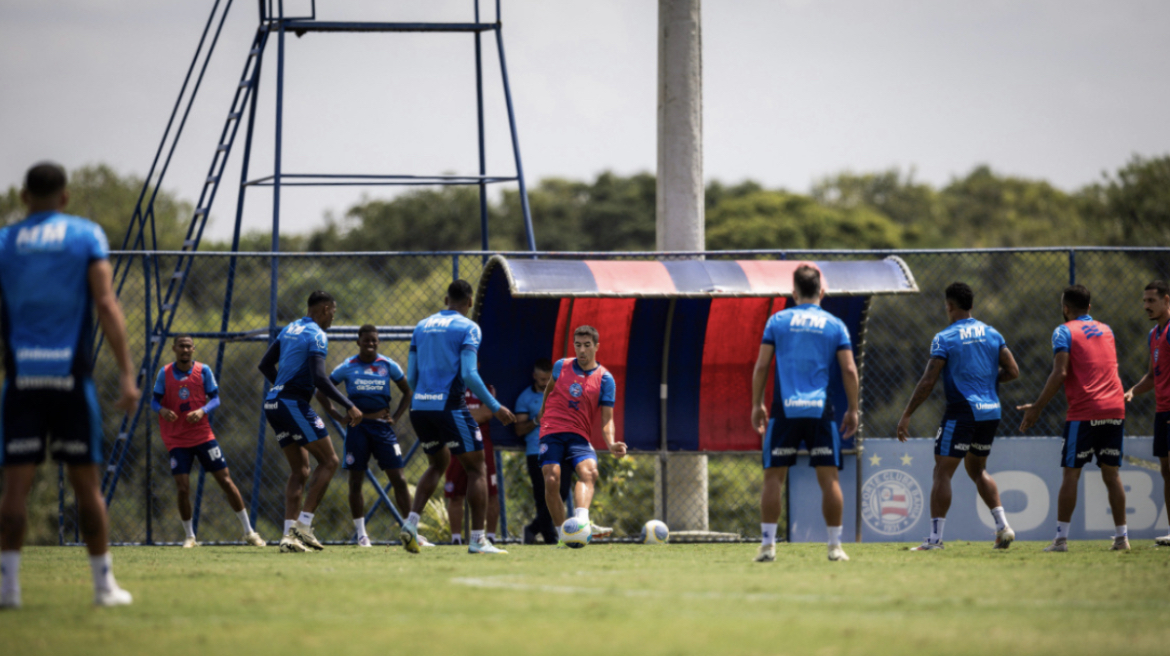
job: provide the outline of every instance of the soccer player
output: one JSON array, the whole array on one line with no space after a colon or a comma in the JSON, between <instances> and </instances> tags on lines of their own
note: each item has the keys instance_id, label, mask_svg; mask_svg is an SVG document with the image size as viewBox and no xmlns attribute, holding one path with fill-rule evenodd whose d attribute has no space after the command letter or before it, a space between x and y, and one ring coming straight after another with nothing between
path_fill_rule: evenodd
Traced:
<instances>
[{"instance_id":1,"label":"soccer player","mask_svg":"<svg viewBox=\"0 0 1170 656\"><path fill-rule=\"evenodd\" d=\"M482 438L485 467L488 489L485 529L485 536L490 543L495 543L500 510L499 506L497 474L493 447L490 435L490 421L492 413L469 388L465 393L465 402L473 419L477 424ZM462 544L463 508L466 499L468 478L460 462L456 459L451 459L445 473L446 481L444 492L452 545ZM494 386L487 385L489 392L495 397ZM419 536L420 544L426 538Z\"/></svg>"},{"instance_id":2,"label":"soccer player","mask_svg":"<svg viewBox=\"0 0 1170 656\"><path fill-rule=\"evenodd\" d=\"M849 561L841 545L843 502L837 471L842 467L840 440L827 390L833 363L839 364L848 401L841 428L842 437L847 438L857 430L859 418L859 379L848 330L843 322L820 307L824 294L819 269L803 264L794 271L794 306L774 314L767 323L753 373L751 423L763 438L762 450L764 481L761 498L762 542L755 560L759 562L774 562L777 525L781 510L781 495L789 467L795 464L798 446L804 441L822 491L822 511L828 528L828 560ZM777 360L771 414L764 404L767 374L774 354Z\"/></svg>"},{"instance_id":3,"label":"soccer player","mask_svg":"<svg viewBox=\"0 0 1170 656\"><path fill-rule=\"evenodd\" d=\"M308 298L308 315L291 323L283 329L263 357L258 367L272 386L263 405L267 421L272 427L291 470L285 492L285 531L280 543L281 553L324 549L313 533L311 525L315 511L339 465L339 461L323 422L310 405L315 388L346 408L350 428L362 421L363 413L333 385L325 369L328 341L325 331L331 326L336 312L336 301L326 291L313 291ZM316 460L318 466L310 473L308 457L310 453ZM309 490L301 507L302 489L307 481Z\"/></svg>"},{"instance_id":4,"label":"soccer player","mask_svg":"<svg viewBox=\"0 0 1170 656\"><path fill-rule=\"evenodd\" d=\"M113 290L106 235L95 222L62 213L69 199L64 168L45 162L28 169L20 197L29 214L24 220L0 229L0 339L3 343L5 377L0 405L0 463L3 473L3 491L0 500L0 607L15 608L21 606L20 559L27 523L27 503L37 467L50 450L55 460L64 463L79 506L81 531L89 552L96 606L130 605L133 596L116 584L108 544L108 518L101 490L102 421L92 374L92 313L94 309L119 371L119 397L113 406L127 413L134 409L140 396L128 348L124 317Z\"/></svg>"},{"instance_id":5,"label":"soccer player","mask_svg":"<svg viewBox=\"0 0 1170 656\"><path fill-rule=\"evenodd\" d=\"M1111 550L1128 550L1125 491L1119 474L1123 445L1125 408L1125 394L1119 377L1114 336L1109 326L1089 316L1091 296L1089 290L1081 285L1072 285L1063 290L1061 301L1065 323L1055 329L1052 340L1054 354L1053 369L1035 403L1018 406L1025 413L1019 428L1022 432L1035 425L1041 412L1063 385L1068 404L1062 455L1063 476L1058 498L1058 521L1055 539L1044 551L1050 552L1066 552L1071 518L1076 505L1081 468L1095 456L1106 488L1116 528Z\"/></svg>"},{"instance_id":6,"label":"soccer player","mask_svg":"<svg viewBox=\"0 0 1170 656\"><path fill-rule=\"evenodd\" d=\"M593 525L589 516L589 508L599 476L597 455L589 440L596 426L600 426L603 439L610 452L620 459L627 453L627 445L623 442L616 442L613 412L616 396L615 378L596 359L599 343L599 332L591 326L583 325L575 329L573 336L576 358L561 359L552 367L552 381L546 385L541 411L537 418L541 428L540 455L545 488L545 498L553 523L559 531L566 514L565 502L559 494L562 476L568 477L570 472L562 471L562 463L571 466L577 477L574 493L574 515L579 521L591 524L591 536L602 538L612 534L612 528Z\"/></svg>"},{"instance_id":7,"label":"soccer player","mask_svg":"<svg viewBox=\"0 0 1170 656\"><path fill-rule=\"evenodd\" d=\"M553 523L545 497L543 474L540 465L540 427L536 420L541 410L545 391L552 377L552 362L546 358L536 360L533 371L533 383L520 394L515 404L516 422L514 429L517 435L525 438L527 470L532 484L535 516L531 523L524 527L523 538L525 544L534 544L536 535L540 534L546 544L556 544L558 537L557 526ZM567 473L561 477L560 496L563 500L569 495L572 477Z\"/></svg>"},{"instance_id":8,"label":"soccer player","mask_svg":"<svg viewBox=\"0 0 1170 656\"><path fill-rule=\"evenodd\" d=\"M1015 538L1014 532L1008 524L995 481L986 470L986 463L1001 416L997 385L1019 377L1018 366L999 331L971 317L974 293L966 283L956 282L945 289L945 307L951 325L934 336L926 369L904 411L896 429L897 438L904 443L909 436L910 418L918 407L928 398L939 377L943 377L947 406L935 439L935 463L931 496L931 531L929 537L913 551L942 550L945 518L952 501L951 480L959 464L963 463L980 496L991 510L996 526L995 549L1007 549Z\"/></svg>"},{"instance_id":9,"label":"soccer player","mask_svg":"<svg viewBox=\"0 0 1170 656\"><path fill-rule=\"evenodd\" d=\"M245 544L264 547L266 543L252 527L241 494L231 478L226 461L211 429L207 413L220 406L218 387L210 367L194 360L194 339L186 334L173 338L172 349L176 359L159 371L153 390L152 409L159 414L160 435L170 455L171 472L176 484L179 513L185 532L184 549L198 546L193 526L189 476L194 460L198 459L205 472L212 474L241 523Z\"/></svg>"},{"instance_id":10,"label":"soccer player","mask_svg":"<svg viewBox=\"0 0 1170 656\"><path fill-rule=\"evenodd\" d=\"M478 428L465 403L464 392L468 387L490 408L494 416L506 426L514 421L514 415L490 394L476 370L481 336L480 327L464 315L471 309L473 297L471 286L465 280L455 280L448 288L444 303L447 308L421 321L413 331L408 358L408 379L413 395L410 414L413 426L428 458L428 467L418 482L412 509L400 533L404 548L411 553L419 553L418 524L422 512L448 466L452 452L461 463L468 477L468 498L471 511L471 536L468 553L507 554L488 542L484 534L488 493L482 441Z\"/></svg>"},{"instance_id":11,"label":"soccer player","mask_svg":"<svg viewBox=\"0 0 1170 656\"><path fill-rule=\"evenodd\" d=\"M335 385L345 384L347 395L362 413L362 422L348 429L345 436L343 468L348 470L349 502L359 547L371 547L365 524L365 512L362 488L371 454L389 478L399 511L404 514L410 511L411 495L403 474L404 462L394 426L410 406L410 390L401 367L392 359L378 353L379 341L377 329L374 325L366 324L359 328L357 343L359 350L357 355L347 359L334 369L329 380ZM316 395L326 413L344 424L348 420L335 409L327 396L319 390ZM391 381L402 394L398 405L391 415Z\"/></svg>"},{"instance_id":12,"label":"soccer player","mask_svg":"<svg viewBox=\"0 0 1170 656\"><path fill-rule=\"evenodd\" d=\"M1170 285L1161 280L1155 280L1146 286L1143 293L1143 305L1148 318L1156 323L1149 333L1148 343L1150 354L1148 370L1141 380L1125 393L1125 400L1130 403L1134 396L1154 389L1156 404L1154 426L1154 455L1159 458L1164 487L1165 508L1170 508L1170 366L1160 362L1160 355L1164 352L1170 357L1170 332L1167 328L1170 323ZM1155 539L1158 546L1170 546L1170 534Z\"/></svg>"}]
</instances>

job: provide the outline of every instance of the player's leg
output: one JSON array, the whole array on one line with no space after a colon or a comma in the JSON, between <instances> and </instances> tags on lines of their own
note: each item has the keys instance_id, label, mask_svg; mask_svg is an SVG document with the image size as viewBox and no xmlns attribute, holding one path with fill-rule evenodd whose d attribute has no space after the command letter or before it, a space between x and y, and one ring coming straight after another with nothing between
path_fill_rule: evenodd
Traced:
<instances>
[{"instance_id":1,"label":"player's leg","mask_svg":"<svg viewBox=\"0 0 1170 656\"><path fill-rule=\"evenodd\" d=\"M466 494L453 494L445 497L451 543L455 545L463 544L464 508L466 501Z\"/></svg>"},{"instance_id":2,"label":"player's leg","mask_svg":"<svg viewBox=\"0 0 1170 656\"><path fill-rule=\"evenodd\" d=\"M191 501L189 467L188 462L187 473L173 474L176 490L177 504L180 517L185 534L183 545L184 549L198 546L193 526L193 505ZM172 454L172 459L176 458L175 453L181 449L173 449ZM177 468L172 468L173 473Z\"/></svg>"},{"instance_id":3,"label":"player's leg","mask_svg":"<svg viewBox=\"0 0 1170 656\"><path fill-rule=\"evenodd\" d=\"M940 548L943 544L945 523L946 516L952 503L952 478L962 460L961 458L942 455L935 455L935 463L932 475L932 486L930 500L931 522L929 535L922 545L911 550L920 551Z\"/></svg>"},{"instance_id":4,"label":"player's leg","mask_svg":"<svg viewBox=\"0 0 1170 656\"><path fill-rule=\"evenodd\" d=\"M312 529L312 523L316 510L336 472L340 465L340 461L333 447L332 440L328 436L308 442L304 447L315 460L317 464L308 478L304 504L292 531L305 546L321 551L324 547L316 537Z\"/></svg>"},{"instance_id":5,"label":"player's leg","mask_svg":"<svg viewBox=\"0 0 1170 656\"><path fill-rule=\"evenodd\" d=\"M574 469L577 476L577 481L574 487L574 512L578 518L588 521L588 511L595 493L596 485L599 479L599 472L596 458L586 457L576 463Z\"/></svg>"},{"instance_id":6,"label":"player's leg","mask_svg":"<svg viewBox=\"0 0 1170 656\"><path fill-rule=\"evenodd\" d=\"M27 502L35 477L36 464L30 463L15 465L5 465L3 469L3 491L0 497L0 607L19 607L21 603L21 593L19 581L20 555L26 533L27 519Z\"/></svg>"},{"instance_id":7,"label":"player's leg","mask_svg":"<svg viewBox=\"0 0 1170 656\"><path fill-rule=\"evenodd\" d=\"M485 476L487 498L485 531L487 539L494 544L496 539L500 513L497 474L494 451L489 441L485 440L484 450Z\"/></svg>"},{"instance_id":8,"label":"player's leg","mask_svg":"<svg viewBox=\"0 0 1170 656\"><path fill-rule=\"evenodd\" d=\"M112 558L108 545L108 518L105 500L100 490L101 476L98 464L68 464L66 468L69 480L79 507L81 533L89 554L95 594L95 605L125 605L131 603L133 597L118 586L112 572Z\"/></svg>"},{"instance_id":9,"label":"player's leg","mask_svg":"<svg viewBox=\"0 0 1170 656\"><path fill-rule=\"evenodd\" d=\"M408 485L404 476L404 468L399 467L395 468L385 469L393 491L396 506L404 518L411 511L412 503L412 496Z\"/></svg>"},{"instance_id":10,"label":"player's leg","mask_svg":"<svg viewBox=\"0 0 1170 656\"><path fill-rule=\"evenodd\" d=\"M531 523L525 527L525 544L535 543L535 534L540 534L546 543L555 543L556 533L545 497L544 477L540 467L539 456L534 454L526 456L526 467L532 487L532 492L535 510L535 516Z\"/></svg>"},{"instance_id":11,"label":"player's leg","mask_svg":"<svg viewBox=\"0 0 1170 656\"><path fill-rule=\"evenodd\" d=\"M1099 458L1102 479L1108 492L1108 498L1116 528L1112 550L1129 550L1126 513L1126 499L1124 485L1121 479L1118 466L1102 464Z\"/></svg>"},{"instance_id":12,"label":"player's leg","mask_svg":"<svg viewBox=\"0 0 1170 656\"><path fill-rule=\"evenodd\" d=\"M285 553L304 552L309 549L292 531L297 521L302 505L304 487L311 473L309 462L309 455L306 449L294 441L290 440L281 444L281 449L290 467L290 473L284 490L285 506L283 534L280 543L280 550Z\"/></svg>"},{"instance_id":13,"label":"player's leg","mask_svg":"<svg viewBox=\"0 0 1170 656\"><path fill-rule=\"evenodd\" d=\"M241 493L231 476L230 471L225 462L223 467L210 472L223 492L226 500L240 523L244 542L252 546L266 546L264 540L253 527Z\"/></svg>"},{"instance_id":14,"label":"player's leg","mask_svg":"<svg viewBox=\"0 0 1170 656\"><path fill-rule=\"evenodd\" d=\"M365 514L363 492L363 486L368 468L370 456L370 438L366 427L373 422L363 422L356 426L348 427L343 444L343 461L342 468L348 471L348 501L358 547L371 547L365 524Z\"/></svg>"},{"instance_id":15,"label":"player's leg","mask_svg":"<svg viewBox=\"0 0 1170 656\"><path fill-rule=\"evenodd\" d=\"M559 527L565 520L566 509L564 501L559 495L562 477L562 472L560 464L555 462L542 463L542 472L545 494L545 503L548 509L552 523L555 527Z\"/></svg>"},{"instance_id":16,"label":"player's leg","mask_svg":"<svg viewBox=\"0 0 1170 656\"><path fill-rule=\"evenodd\" d=\"M780 465L765 468L760 501L761 532L762 536L760 548L755 560L759 562L772 562L775 558L775 544L777 539L778 523L783 507L782 500L784 487L789 467Z\"/></svg>"},{"instance_id":17,"label":"player's leg","mask_svg":"<svg viewBox=\"0 0 1170 656\"><path fill-rule=\"evenodd\" d=\"M488 489L483 450L462 452L455 456L462 466L467 477L467 500L471 515L470 524L473 536L477 537L484 531L486 522Z\"/></svg>"},{"instance_id":18,"label":"player's leg","mask_svg":"<svg viewBox=\"0 0 1170 656\"><path fill-rule=\"evenodd\" d=\"M1159 459L1163 488L1164 502L1163 513L1170 512L1170 412L1160 412L1155 414L1154 429L1153 455ZM1155 544L1159 546L1170 546L1170 532L1169 534L1155 538Z\"/></svg>"},{"instance_id":19,"label":"player's leg","mask_svg":"<svg viewBox=\"0 0 1170 656\"><path fill-rule=\"evenodd\" d=\"M1160 456L1160 469L1163 482L1164 506L1164 512L1170 512L1170 457L1164 456ZM1160 546L1170 546L1170 532L1165 536L1156 538L1156 544Z\"/></svg>"},{"instance_id":20,"label":"player's leg","mask_svg":"<svg viewBox=\"0 0 1170 656\"><path fill-rule=\"evenodd\" d=\"M974 452L970 452L964 459L964 465L968 475L975 485L979 496L991 511L996 529L996 540L993 548L1000 549L1007 549L1015 537L1014 532L1008 524L1005 511L1001 503L997 485L986 467L987 457L978 455Z\"/></svg>"}]
</instances>

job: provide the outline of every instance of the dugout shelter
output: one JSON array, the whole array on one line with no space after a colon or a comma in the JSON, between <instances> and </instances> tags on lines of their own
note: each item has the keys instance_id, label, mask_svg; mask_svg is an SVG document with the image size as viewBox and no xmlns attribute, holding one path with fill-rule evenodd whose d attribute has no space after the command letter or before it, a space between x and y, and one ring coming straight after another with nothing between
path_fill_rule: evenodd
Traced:
<instances>
[{"instance_id":1,"label":"dugout shelter","mask_svg":"<svg viewBox=\"0 0 1170 656\"><path fill-rule=\"evenodd\" d=\"M910 268L898 257L864 261L714 260L689 259L654 261L510 259L497 255L488 260L480 280L473 317L484 330L479 362L485 381L494 384L501 402L510 407L531 381L533 363L540 358L574 357L571 331L585 323L600 330L599 360L616 379L615 436L637 451L721 452L759 451L760 439L749 422L752 371L768 317L792 304L793 271L804 263L820 268L827 293L822 307L843 320L849 328L859 369L863 373L865 323L873 295L918 293ZM830 389L839 421L848 403L835 366ZM513 431L493 430L493 443L499 446L524 446ZM605 448L599 432L591 440L597 449ZM844 450L856 448L852 438L843 444ZM771 398L771 374L766 395Z\"/></svg>"}]
</instances>

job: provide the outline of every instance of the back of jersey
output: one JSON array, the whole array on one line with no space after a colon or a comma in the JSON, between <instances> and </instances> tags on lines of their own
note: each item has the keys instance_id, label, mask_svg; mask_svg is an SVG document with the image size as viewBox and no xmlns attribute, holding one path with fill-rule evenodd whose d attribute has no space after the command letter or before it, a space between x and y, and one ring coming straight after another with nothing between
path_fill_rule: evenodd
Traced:
<instances>
[{"instance_id":1,"label":"back of jersey","mask_svg":"<svg viewBox=\"0 0 1170 656\"><path fill-rule=\"evenodd\" d=\"M478 325L460 313L448 309L422 320L415 328L410 345L410 358L417 358L418 383L413 395L411 408L415 410L451 410L463 406L465 385L462 379L460 361L462 351L467 350L477 353L481 339L481 331Z\"/></svg>"},{"instance_id":2,"label":"back of jersey","mask_svg":"<svg viewBox=\"0 0 1170 656\"><path fill-rule=\"evenodd\" d=\"M997 389L999 366L999 352L1007 346L1002 336L993 328L973 318L967 318L953 323L935 336L931 348L931 357L946 361L943 374L947 403L945 419L973 419L979 421L1001 419L1001 410Z\"/></svg>"},{"instance_id":3,"label":"back of jersey","mask_svg":"<svg viewBox=\"0 0 1170 656\"><path fill-rule=\"evenodd\" d=\"M279 335L280 349L277 378L269 394L270 399L278 396L310 401L315 389L313 372L309 364L309 357L314 354L326 356L328 345L326 333L310 317L304 317L285 327Z\"/></svg>"},{"instance_id":4,"label":"back of jersey","mask_svg":"<svg viewBox=\"0 0 1170 656\"><path fill-rule=\"evenodd\" d=\"M832 410L827 391L833 366L837 363L837 351L852 348L848 330L841 320L815 304L804 304L773 314L765 327L763 343L773 345L776 355L776 373L771 414L772 418L817 418L830 416Z\"/></svg>"},{"instance_id":5,"label":"back of jersey","mask_svg":"<svg viewBox=\"0 0 1170 656\"><path fill-rule=\"evenodd\" d=\"M1119 378L1114 335L1110 327L1093 319L1088 315L1083 315L1058 327L1053 336L1053 349L1055 354L1064 351L1069 353L1069 368L1065 383L1065 391L1068 404L1067 421L1077 421L1112 419L1125 419L1124 390Z\"/></svg>"},{"instance_id":6,"label":"back of jersey","mask_svg":"<svg viewBox=\"0 0 1170 656\"><path fill-rule=\"evenodd\" d=\"M0 230L0 336L7 346L5 360L6 377L22 389L73 389L76 379L87 377L92 373L92 298L88 282L88 270L91 263L108 258L108 246L105 234L97 224L85 219L57 212L41 212Z\"/></svg>"}]
</instances>

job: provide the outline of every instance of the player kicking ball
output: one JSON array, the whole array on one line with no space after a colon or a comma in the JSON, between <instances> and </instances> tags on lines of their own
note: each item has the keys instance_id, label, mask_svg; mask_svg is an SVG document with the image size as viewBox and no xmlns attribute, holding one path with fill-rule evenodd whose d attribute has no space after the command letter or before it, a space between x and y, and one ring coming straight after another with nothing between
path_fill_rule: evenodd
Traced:
<instances>
[{"instance_id":1,"label":"player kicking ball","mask_svg":"<svg viewBox=\"0 0 1170 656\"><path fill-rule=\"evenodd\" d=\"M228 466L210 426L208 413L220 405L219 389L210 367L194 360L195 345L192 336L180 335L173 338L172 349L176 359L159 371L153 391L152 408L159 416L160 435L170 455L171 472L176 484L178 509L185 532L184 549L198 546L193 526L193 511L190 496L190 473L194 460L198 459L205 472L211 474L223 491L229 504L241 523L244 543L254 546L265 546L265 542L252 527L241 494L231 478Z\"/></svg>"},{"instance_id":2,"label":"player kicking ball","mask_svg":"<svg viewBox=\"0 0 1170 656\"><path fill-rule=\"evenodd\" d=\"M566 514L565 504L559 494L562 474L561 463L568 461L578 476L574 490L575 518L590 525L589 508L599 476L596 452L588 440L598 425L608 450L620 459L627 453L625 442L616 442L613 415L617 386L613 377L596 359L600 332L585 324L576 329L573 336L576 358L561 359L553 365L552 380L545 388L541 411L537 418L540 429L540 458L545 487L545 499L554 524L560 529ZM591 525L591 537L605 538L612 534L611 528ZM559 540L557 547L565 546Z\"/></svg>"}]
</instances>

